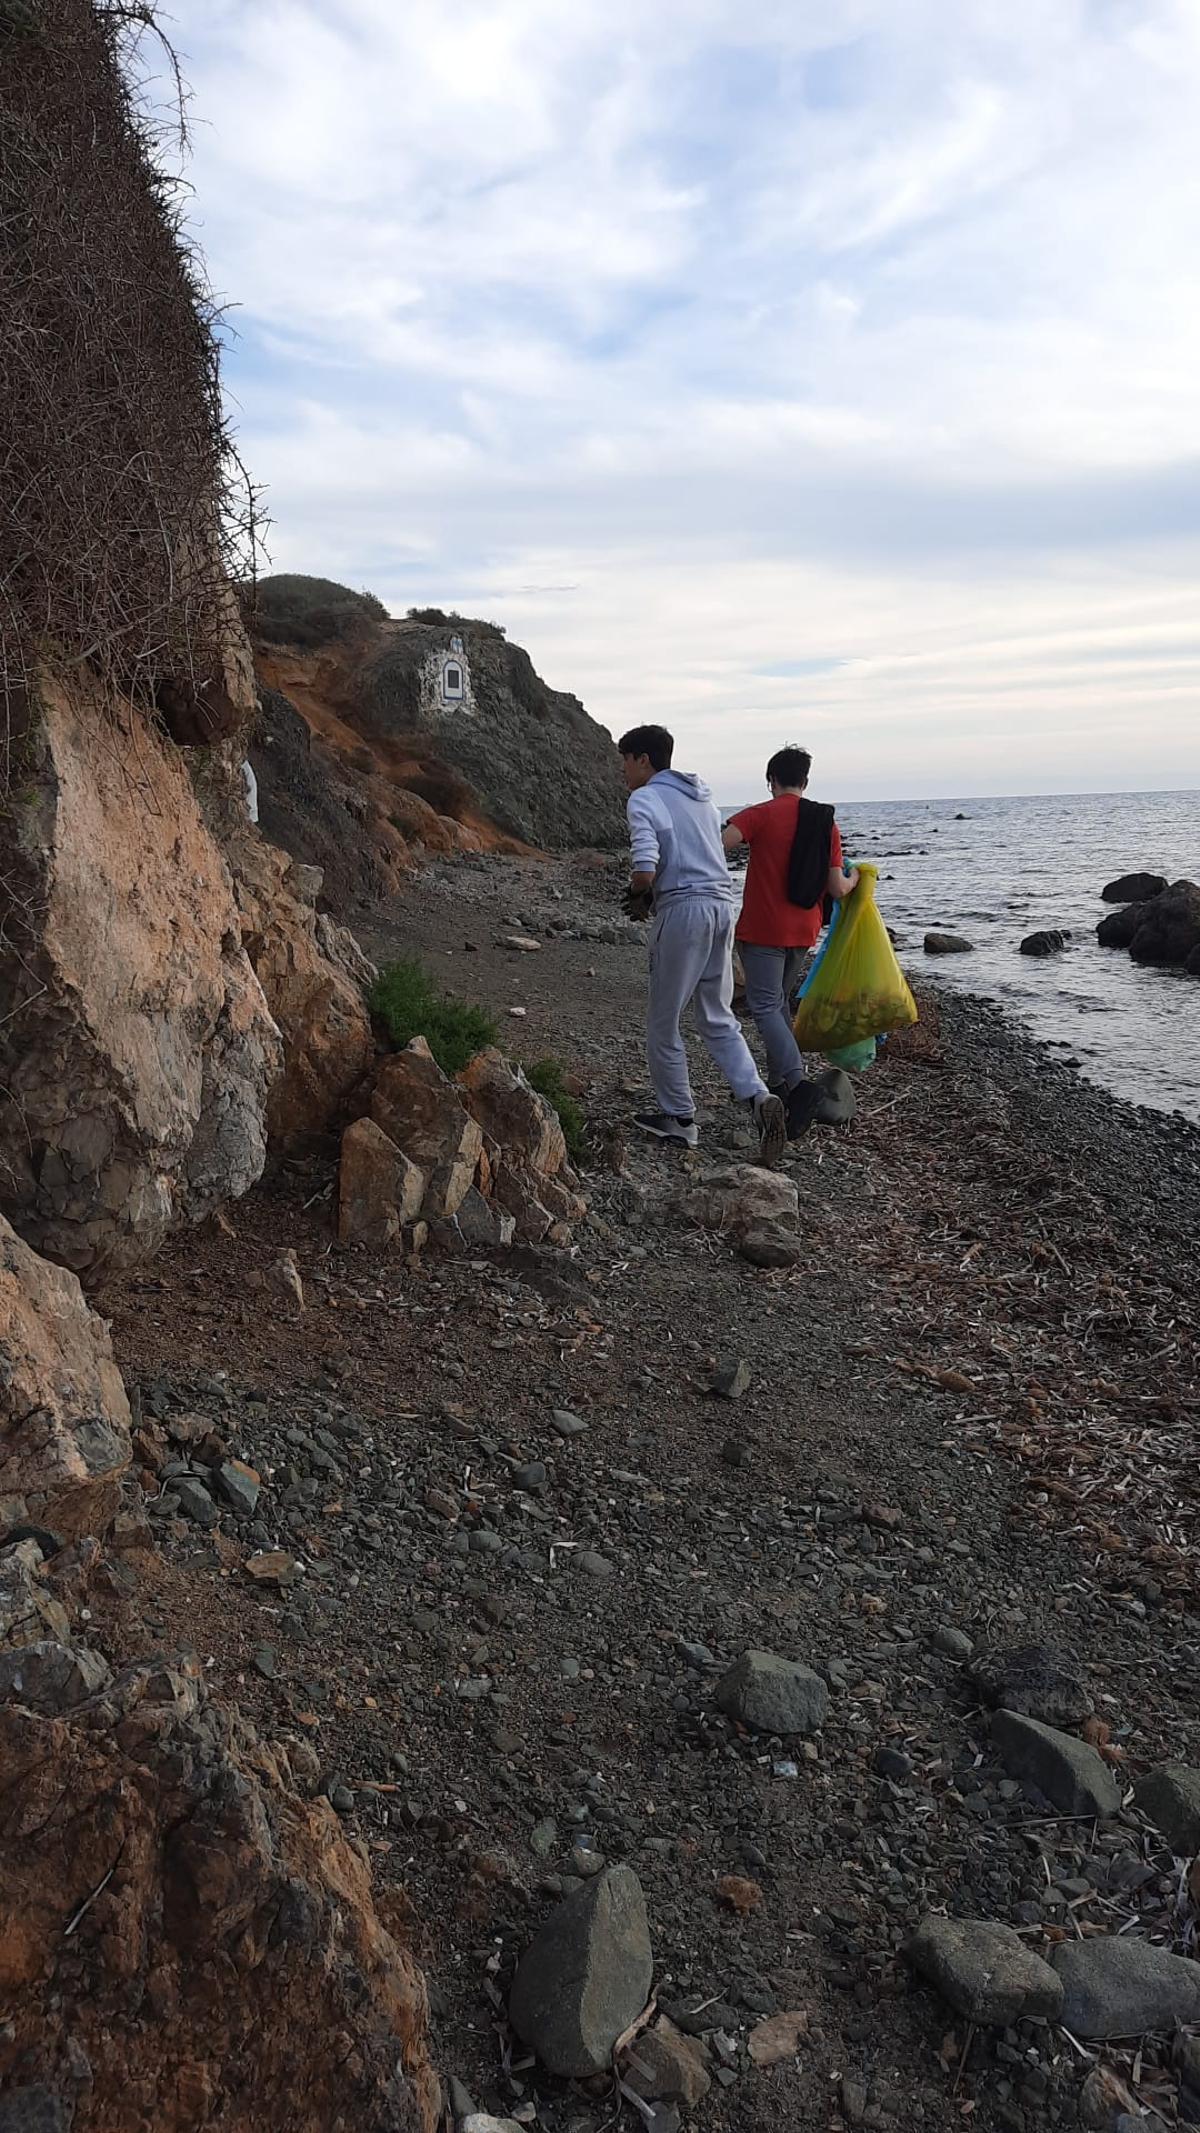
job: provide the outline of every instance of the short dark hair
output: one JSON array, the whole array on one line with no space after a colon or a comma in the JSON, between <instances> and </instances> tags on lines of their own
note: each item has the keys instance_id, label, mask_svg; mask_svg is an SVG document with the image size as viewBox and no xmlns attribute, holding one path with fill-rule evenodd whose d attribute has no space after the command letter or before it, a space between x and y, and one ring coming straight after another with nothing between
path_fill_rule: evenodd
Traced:
<instances>
[{"instance_id":1,"label":"short dark hair","mask_svg":"<svg viewBox=\"0 0 1200 2133\"><path fill-rule=\"evenodd\" d=\"M812 757L808 751L796 746L788 746L776 752L769 761L766 768L767 783L775 782L785 787L799 787L806 784L812 767Z\"/></svg>"},{"instance_id":2,"label":"short dark hair","mask_svg":"<svg viewBox=\"0 0 1200 2133\"><path fill-rule=\"evenodd\" d=\"M663 726L647 724L630 729L617 743L621 756L634 758L647 757L656 772L670 768L673 756L674 738Z\"/></svg>"}]
</instances>

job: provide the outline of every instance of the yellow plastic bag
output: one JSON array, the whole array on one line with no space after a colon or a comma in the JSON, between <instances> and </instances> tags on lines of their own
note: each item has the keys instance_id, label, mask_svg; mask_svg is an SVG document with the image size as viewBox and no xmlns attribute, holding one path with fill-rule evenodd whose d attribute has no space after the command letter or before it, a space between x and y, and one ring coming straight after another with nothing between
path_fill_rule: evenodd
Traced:
<instances>
[{"instance_id":1,"label":"yellow plastic bag","mask_svg":"<svg viewBox=\"0 0 1200 2133\"><path fill-rule=\"evenodd\" d=\"M837 912L824 950L800 998L793 1025L797 1043L804 1051L826 1053L845 1049L864 1040L914 1024L918 1018L917 1006L899 965L874 897L878 869L864 864L856 887Z\"/></svg>"}]
</instances>

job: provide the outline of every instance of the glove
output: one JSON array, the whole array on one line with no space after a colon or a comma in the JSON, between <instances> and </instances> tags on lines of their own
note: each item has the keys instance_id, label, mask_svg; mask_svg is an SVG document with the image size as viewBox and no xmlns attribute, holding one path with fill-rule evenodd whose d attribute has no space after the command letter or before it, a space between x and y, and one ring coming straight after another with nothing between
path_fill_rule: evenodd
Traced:
<instances>
[{"instance_id":1,"label":"glove","mask_svg":"<svg viewBox=\"0 0 1200 2133\"><path fill-rule=\"evenodd\" d=\"M653 890L636 891L631 887L626 889L622 899L622 907L627 917L638 922L644 922L650 919L653 914Z\"/></svg>"}]
</instances>

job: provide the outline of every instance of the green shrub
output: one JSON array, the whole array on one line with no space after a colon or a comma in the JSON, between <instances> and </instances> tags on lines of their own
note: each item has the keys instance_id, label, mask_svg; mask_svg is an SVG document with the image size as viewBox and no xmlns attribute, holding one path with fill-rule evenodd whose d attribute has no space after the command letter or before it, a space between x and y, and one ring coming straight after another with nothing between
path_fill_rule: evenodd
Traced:
<instances>
[{"instance_id":1,"label":"green shrub","mask_svg":"<svg viewBox=\"0 0 1200 2133\"><path fill-rule=\"evenodd\" d=\"M497 1043L499 1027L485 1009L437 992L428 971L414 958L391 964L382 970L371 988L369 1003L372 1014L394 1049L401 1050L418 1035L425 1038L438 1065L449 1075L457 1074L481 1051Z\"/></svg>"},{"instance_id":2,"label":"green shrub","mask_svg":"<svg viewBox=\"0 0 1200 2133\"><path fill-rule=\"evenodd\" d=\"M254 589L244 588L243 605L249 626L270 641L311 649L353 636L366 621L387 620L387 609L374 594L352 589L329 580L300 574L281 573L259 579Z\"/></svg>"},{"instance_id":3,"label":"green shrub","mask_svg":"<svg viewBox=\"0 0 1200 2133\"><path fill-rule=\"evenodd\" d=\"M571 1162L576 1165L582 1164L586 1153L586 1119L582 1108L565 1086L565 1071L560 1061L548 1056L524 1069L529 1084L550 1102L558 1116Z\"/></svg>"}]
</instances>

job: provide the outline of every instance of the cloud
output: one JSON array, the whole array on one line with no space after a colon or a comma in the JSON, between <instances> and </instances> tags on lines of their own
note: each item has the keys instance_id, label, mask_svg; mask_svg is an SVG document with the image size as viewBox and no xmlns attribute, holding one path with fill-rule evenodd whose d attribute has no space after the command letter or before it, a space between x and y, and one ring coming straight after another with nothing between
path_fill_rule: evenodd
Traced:
<instances>
[{"instance_id":1,"label":"cloud","mask_svg":"<svg viewBox=\"0 0 1200 2133\"><path fill-rule=\"evenodd\" d=\"M1200 181L1193 143L1200 88L1200 17L1179 0L836 0L825 10L729 0L459 0L173 0L193 100L195 220L216 286L240 305L226 372L247 459L269 492L277 562L369 583L396 606L431 600L493 612L611 726L641 708L671 720L696 764L732 790L792 731L815 734L843 793L1158 781L1200 784L1193 590L1200 553L1200 287L1192 270Z\"/></svg>"}]
</instances>

